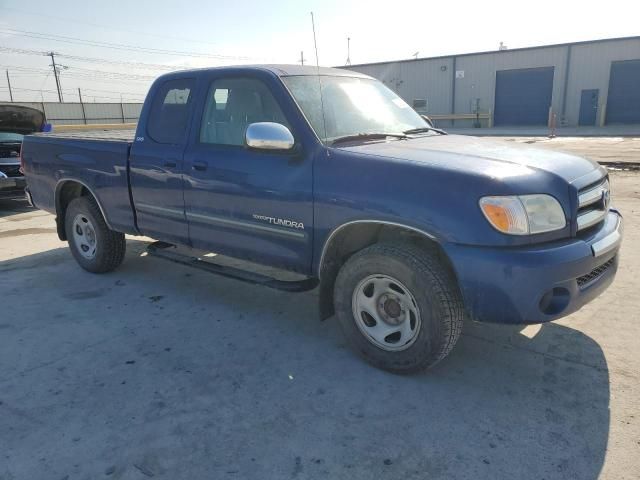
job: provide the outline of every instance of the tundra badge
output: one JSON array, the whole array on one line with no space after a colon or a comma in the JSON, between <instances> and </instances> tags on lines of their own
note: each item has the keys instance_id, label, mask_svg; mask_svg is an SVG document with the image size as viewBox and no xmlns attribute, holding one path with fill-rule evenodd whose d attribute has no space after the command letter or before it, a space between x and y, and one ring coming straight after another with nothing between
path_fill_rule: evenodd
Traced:
<instances>
[{"instance_id":1,"label":"tundra badge","mask_svg":"<svg viewBox=\"0 0 640 480\"><path fill-rule=\"evenodd\" d=\"M254 219L269 223L275 225L283 226L291 228L300 229L304 229L304 225L302 222L298 222L286 219L277 218L258 214L253 214Z\"/></svg>"}]
</instances>

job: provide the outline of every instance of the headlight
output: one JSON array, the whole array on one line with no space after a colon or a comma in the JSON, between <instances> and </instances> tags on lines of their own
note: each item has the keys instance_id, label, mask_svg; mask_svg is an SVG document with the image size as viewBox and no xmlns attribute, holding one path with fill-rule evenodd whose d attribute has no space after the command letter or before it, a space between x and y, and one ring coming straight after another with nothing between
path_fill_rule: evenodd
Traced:
<instances>
[{"instance_id":1,"label":"headlight","mask_svg":"<svg viewBox=\"0 0 640 480\"><path fill-rule=\"evenodd\" d=\"M537 234L565 228L566 222L564 212L560 204L554 197L544 194L535 194L533 195L511 196L491 196L481 198L479 203L483 213L491 225L502 233L517 235Z\"/></svg>"}]
</instances>

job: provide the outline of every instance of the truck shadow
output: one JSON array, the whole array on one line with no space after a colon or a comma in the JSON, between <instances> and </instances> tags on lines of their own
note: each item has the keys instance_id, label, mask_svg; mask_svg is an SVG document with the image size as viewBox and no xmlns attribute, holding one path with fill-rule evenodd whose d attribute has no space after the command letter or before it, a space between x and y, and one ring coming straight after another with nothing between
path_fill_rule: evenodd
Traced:
<instances>
[{"instance_id":1,"label":"truck shadow","mask_svg":"<svg viewBox=\"0 0 640 480\"><path fill-rule=\"evenodd\" d=\"M0 199L0 218L1 218L17 214L18 213L25 213L30 211L34 211L34 208L29 205L26 199Z\"/></svg>"},{"instance_id":2,"label":"truck shadow","mask_svg":"<svg viewBox=\"0 0 640 480\"><path fill-rule=\"evenodd\" d=\"M19 471L29 478L75 474L94 478L104 473L108 457L118 475L129 477L142 468L161 478L227 478L232 471L244 478L507 478L511 479L598 478L604 462L610 423L608 366L599 344L581 332L558 323L542 325L538 330L514 326L469 324L452 355L429 372L411 376L394 376L368 366L347 349L334 319L318 321L316 292L289 294L214 276L141 255L148 243L131 239L125 263L116 272L96 276L80 270L65 247L0 262L0 287L9 299L24 291L31 292L21 309L0 320L0 388L5 415L0 422L0 442L12 446L7 455L7 475ZM25 468L24 458L47 458Z\"/></svg>"}]
</instances>

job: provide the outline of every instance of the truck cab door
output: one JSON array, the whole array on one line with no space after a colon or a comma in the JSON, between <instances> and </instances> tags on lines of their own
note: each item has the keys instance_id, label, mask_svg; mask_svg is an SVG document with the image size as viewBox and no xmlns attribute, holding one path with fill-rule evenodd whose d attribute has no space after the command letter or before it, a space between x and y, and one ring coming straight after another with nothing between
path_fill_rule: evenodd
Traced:
<instances>
[{"instance_id":1,"label":"truck cab door","mask_svg":"<svg viewBox=\"0 0 640 480\"><path fill-rule=\"evenodd\" d=\"M295 128L302 120L294 116L299 113L279 79L270 73L256 72L249 74L245 71L240 74L212 74L203 90L196 117L201 119L200 124L193 129L185 155L185 212L189 225L191 244L196 247L281 268L307 273L311 265L313 216L312 185L312 161L311 148L304 148L300 128ZM297 145L290 151L249 149L245 143L245 133L248 126L257 122L273 122L286 126L293 134Z\"/></svg>"},{"instance_id":2,"label":"truck cab door","mask_svg":"<svg viewBox=\"0 0 640 480\"><path fill-rule=\"evenodd\" d=\"M141 116L138 130L130 154L130 180L134 207L136 212L138 229L143 234L166 242L188 244L188 227L184 211L184 199L183 194L184 152L189 124L191 120L195 90L195 78L174 78L153 86L150 93L151 103Z\"/></svg>"}]
</instances>

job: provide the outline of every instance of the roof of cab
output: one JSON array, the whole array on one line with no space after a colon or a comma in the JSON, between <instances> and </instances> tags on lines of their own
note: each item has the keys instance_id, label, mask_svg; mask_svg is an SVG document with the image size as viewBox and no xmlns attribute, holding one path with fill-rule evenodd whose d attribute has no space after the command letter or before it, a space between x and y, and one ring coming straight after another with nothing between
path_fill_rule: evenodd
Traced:
<instances>
[{"instance_id":1,"label":"roof of cab","mask_svg":"<svg viewBox=\"0 0 640 480\"><path fill-rule=\"evenodd\" d=\"M255 67L269 70L279 76L291 76L314 75L341 76L345 76L367 78L372 78L367 75L357 72L344 69L324 67L293 65L283 64L282 65L275 64L271 65L256 65Z\"/></svg>"},{"instance_id":2,"label":"roof of cab","mask_svg":"<svg viewBox=\"0 0 640 480\"><path fill-rule=\"evenodd\" d=\"M315 75L328 76L340 76L364 78L371 78L370 76L357 72L344 69L324 67L309 66L282 64L265 64L263 65L240 65L216 67L209 67L180 71L175 71L162 75L162 77L169 77L180 76L186 73L210 71L233 70L239 73L246 71L258 70L269 71L280 77L295 76L311 76Z\"/></svg>"}]
</instances>

